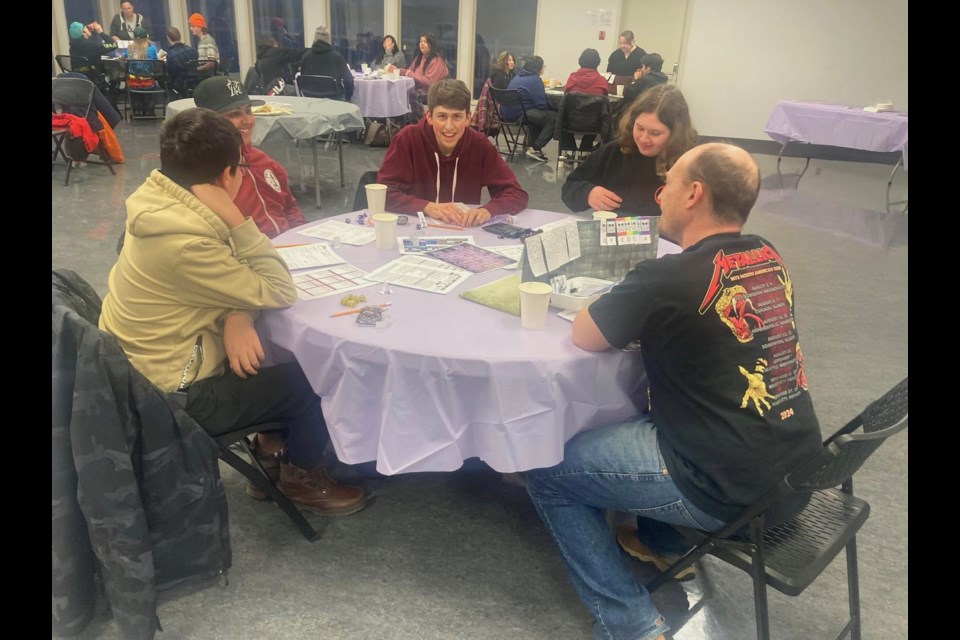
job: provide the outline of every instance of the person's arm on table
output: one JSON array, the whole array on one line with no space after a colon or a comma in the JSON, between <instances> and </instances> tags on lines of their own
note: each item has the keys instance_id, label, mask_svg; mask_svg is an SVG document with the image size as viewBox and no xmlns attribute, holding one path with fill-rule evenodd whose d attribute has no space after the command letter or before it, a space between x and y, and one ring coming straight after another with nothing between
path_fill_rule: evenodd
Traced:
<instances>
[{"instance_id":1,"label":"person's arm on table","mask_svg":"<svg viewBox=\"0 0 960 640\"><path fill-rule=\"evenodd\" d=\"M597 352L607 350L612 346L603 335L593 319L589 312L589 307L579 310L575 317L573 324L572 337L574 344L584 350Z\"/></svg>"},{"instance_id":2,"label":"person's arm on table","mask_svg":"<svg viewBox=\"0 0 960 640\"><path fill-rule=\"evenodd\" d=\"M202 184L191 187L192 193L221 219L229 229L234 249L215 238L200 238L184 247L175 268L176 284L184 302L206 305L219 304L227 308L245 309L284 308L293 304L297 298L296 288L288 268L267 237L258 228L252 219L245 218L222 187L214 184Z\"/></svg>"},{"instance_id":3,"label":"person's arm on table","mask_svg":"<svg viewBox=\"0 0 960 640\"><path fill-rule=\"evenodd\" d=\"M562 188L561 196L564 203L571 211L576 212L584 211L590 208L601 209L596 205L609 202L619 208L620 197L613 192L601 187L598 183L602 178L603 161L601 156L603 150L593 153L568 176ZM614 152L619 153L618 148Z\"/></svg>"}]
</instances>

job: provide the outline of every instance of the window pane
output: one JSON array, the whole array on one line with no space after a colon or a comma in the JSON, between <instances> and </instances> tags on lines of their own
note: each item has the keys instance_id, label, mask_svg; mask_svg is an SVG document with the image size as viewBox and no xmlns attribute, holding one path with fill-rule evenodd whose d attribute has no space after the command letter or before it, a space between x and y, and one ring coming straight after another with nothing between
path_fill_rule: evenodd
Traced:
<instances>
[{"instance_id":1,"label":"window pane","mask_svg":"<svg viewBox=\"0 0 960 640\"><path fill-rule=\"evenodd\" d=\"M84 25L89 24L94 21L99 21L105 30L109 30L109 17L105 25L100 16L99 5L97 0L64 0L64 7L67 20L67 26L73 22L79 22Z\"/></svg>"},{"instance_id":2,"label":"window pane","mask_svg":"<svg viewBox=\"0 0 960 640\"><path fill-rule=\"evenodd\" d=\"M401 47L409 64L418 52L419 36L424 33L432 33L437 37L438 48L448 67L450 77L456 77L457 43L459 12L459 0L402 0L401 9Z\"/></svg>"},{"instance_id":3,"label":"window pane","mask_svg":"<svg viewBox=\"0 0 960 640\"><path fill-rule=\"evenodd\" d=\"M370 64L379 54L384 36L383 30L384 0L330 0L332 22L330 26L333 47L338 50L353 69L360 70L362 63ZM313 36L309 33L308 46L313 43Z\"/></svg>"},{"instance_id":4,"label":"window pane","mask_svg":"<svg viewBox=\"0 0 960 640\"><path fill-rule=\"evenodd\" d=\"M536 25L537 0L486 0L477 3L476 21L477 41L475 53L475 72L473 82L474 98L478 98L483 84L492 71L492 65L501 52L508 51L514 55L518 71L523 62L523 58L534 53L534 45Z\"/></svg>"},{"instance_id":5,"label":"window pane","mask_svg":"<svg viewBox=\"0 0 960 640\"><path fill-rule=\"evenodd\" d=\"M151 40L156 43L158 49L168 49L169 43L166 38L166 33L169 26L169 5L168 0L134 0L134 11L144 16L150 25L149 35ZM119 11L119 3L117 3L118 11L108 18L108 24L104 25L105 30L109 30L109 22Z\"/></svg>"},{"instance_id":6,"label":"window pane","mask_svg":"<svg viewBox=\"0 0 960 640\"><path fill-rule=\"evenodd\" d=\"M308 41L305 37L303 19L303 0L253 0L252 4L255 35L255 40L258 45L264 37L272 37L277 40L279 46L286 48L302 48L312 43L312 33Z\"/></svg>"},{"instance_id":7,"label":"window pane","mask_svg":"<svg viewBox=\"0 0 960 640\"><path fill-rule=\"evenodd\" d=\"M233 0L187 0L187 13L188 17L194 13L200 13L205 19L208 30L216 42L220 55L221 65L217 68L221 71L226 71L239 74L239 67L236 26ZM190 40L191 46L196 48L199 41L197 37L191 35Z\"/></svg>"}]
</instances>

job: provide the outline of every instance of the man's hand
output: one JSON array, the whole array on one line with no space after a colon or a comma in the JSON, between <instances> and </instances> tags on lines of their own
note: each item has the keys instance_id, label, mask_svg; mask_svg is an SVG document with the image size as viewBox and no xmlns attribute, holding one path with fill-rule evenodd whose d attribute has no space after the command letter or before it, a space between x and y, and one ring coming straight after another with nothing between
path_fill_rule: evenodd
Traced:
<instances>
[{"instance_id":1,"label":"man's hand","mask_svg":"<svg viewBox=\"0 0 960 640\"><path fill-rule=\"evenodd\" d=\"M482 225L491 218L490 212L484 208L478 208L474 209L469 209L465 212L461 212L461 226L469 227Z\"/></svg>"},{"instance_id":2,"label":"man's hand","mask_svg":"<svg viewBox=\"0 0 960 640\"><path fill-rule=\"evenodd\" d=\"M588 203L592 209L603 211L611 211L620 207L622 199L619 195L601 186L597 186L590 191L588 197Z\"/></svg>"},{"instance_id":3,"label":"man's hand","mask_svg":"<svg viewBox=\"0 0 960 640\"><path fill-rule=\"evenodd\" d=\"M224 345L231 370L240 378L247 379L247 374L256 375L265 356L264 352L252 319L246 313L234 313L226 318L224 322Z\"/></svg>"},{"instance_id":4,"label":"man's hand","mask_svg":"<svg viewBox=\"0 0 960 640\"><path fill-rule=\"evenodd\" d=\"M396 67L392 64L388 64L385 68L386 73L392 73L396 71Z\"/></svg>"},{"instance_id":5,"label":"man's hand","mask_svg":"<svg viewBox=\"0 0 960 640\"><path fill-rule=\"evenodd\" d=\"M451 203L428 203L423 210L424 214L431 218L439 220L445 223L460 225L463 212L458 205Z\"/></svg>"},{"instance_id":6,"label":"man's hand","mask_svg":"<svg viewBox=\"0 0 960 640\"><path fill-rule=\"evenodd\" d=\"M207 183L193 185L190 190L200 201L208 207L231 229L236 227L243 223L245 219L243 215L231 199L225 189L218 185Z\"/></svg>"}]
</instances>

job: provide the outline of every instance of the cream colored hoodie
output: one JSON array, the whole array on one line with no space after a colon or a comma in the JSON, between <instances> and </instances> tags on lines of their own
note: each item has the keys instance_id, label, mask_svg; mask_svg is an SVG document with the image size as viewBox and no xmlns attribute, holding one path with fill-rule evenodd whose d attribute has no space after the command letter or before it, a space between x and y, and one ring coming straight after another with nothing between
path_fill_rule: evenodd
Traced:
<instances>
[{"instance_id":1,"label":"cream colored hoodie","mask_svg":"<svg viewBox=\"0 0 960 640\"><path fill-rule=\"evenodd\" d=\"M134 366L164 392L174 391L224 371L223 320L240 309L255 318L259 309L288 307L296 301L296 290L288 269L267 238L250 218L231 231L213 210L155 169L144 183L126 200L127 216L125 245L109 277L109 291L104 299L99 326L116 337Z\"/></svg>"}]
</instances>

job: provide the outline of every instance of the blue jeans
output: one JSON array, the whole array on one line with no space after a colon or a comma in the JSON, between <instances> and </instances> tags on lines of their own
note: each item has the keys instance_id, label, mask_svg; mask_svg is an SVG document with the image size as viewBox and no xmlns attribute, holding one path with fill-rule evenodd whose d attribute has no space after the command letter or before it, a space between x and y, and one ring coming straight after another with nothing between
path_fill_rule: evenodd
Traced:
<instances>
[{"instance_id":1,"label":"blue jeans","mask_svg":"<svg viewBox=\"0 0 960 640\"><path fill-rule=\"evenodd\" d=\"M652 640L670 629L653 604L649 593L633 576L604 517L605 508L630 512L647 519L711 531L719 530L724 523L693 506L678 490L667 471L657 443L656 428L646 416L633 421L582 432L565 445L564 461L552 468L532 470L526 473L527 490L541 518L557 544L568 572L581 599L594 616L594 637L598 640Z\"/></svg>"}]
</instances>

